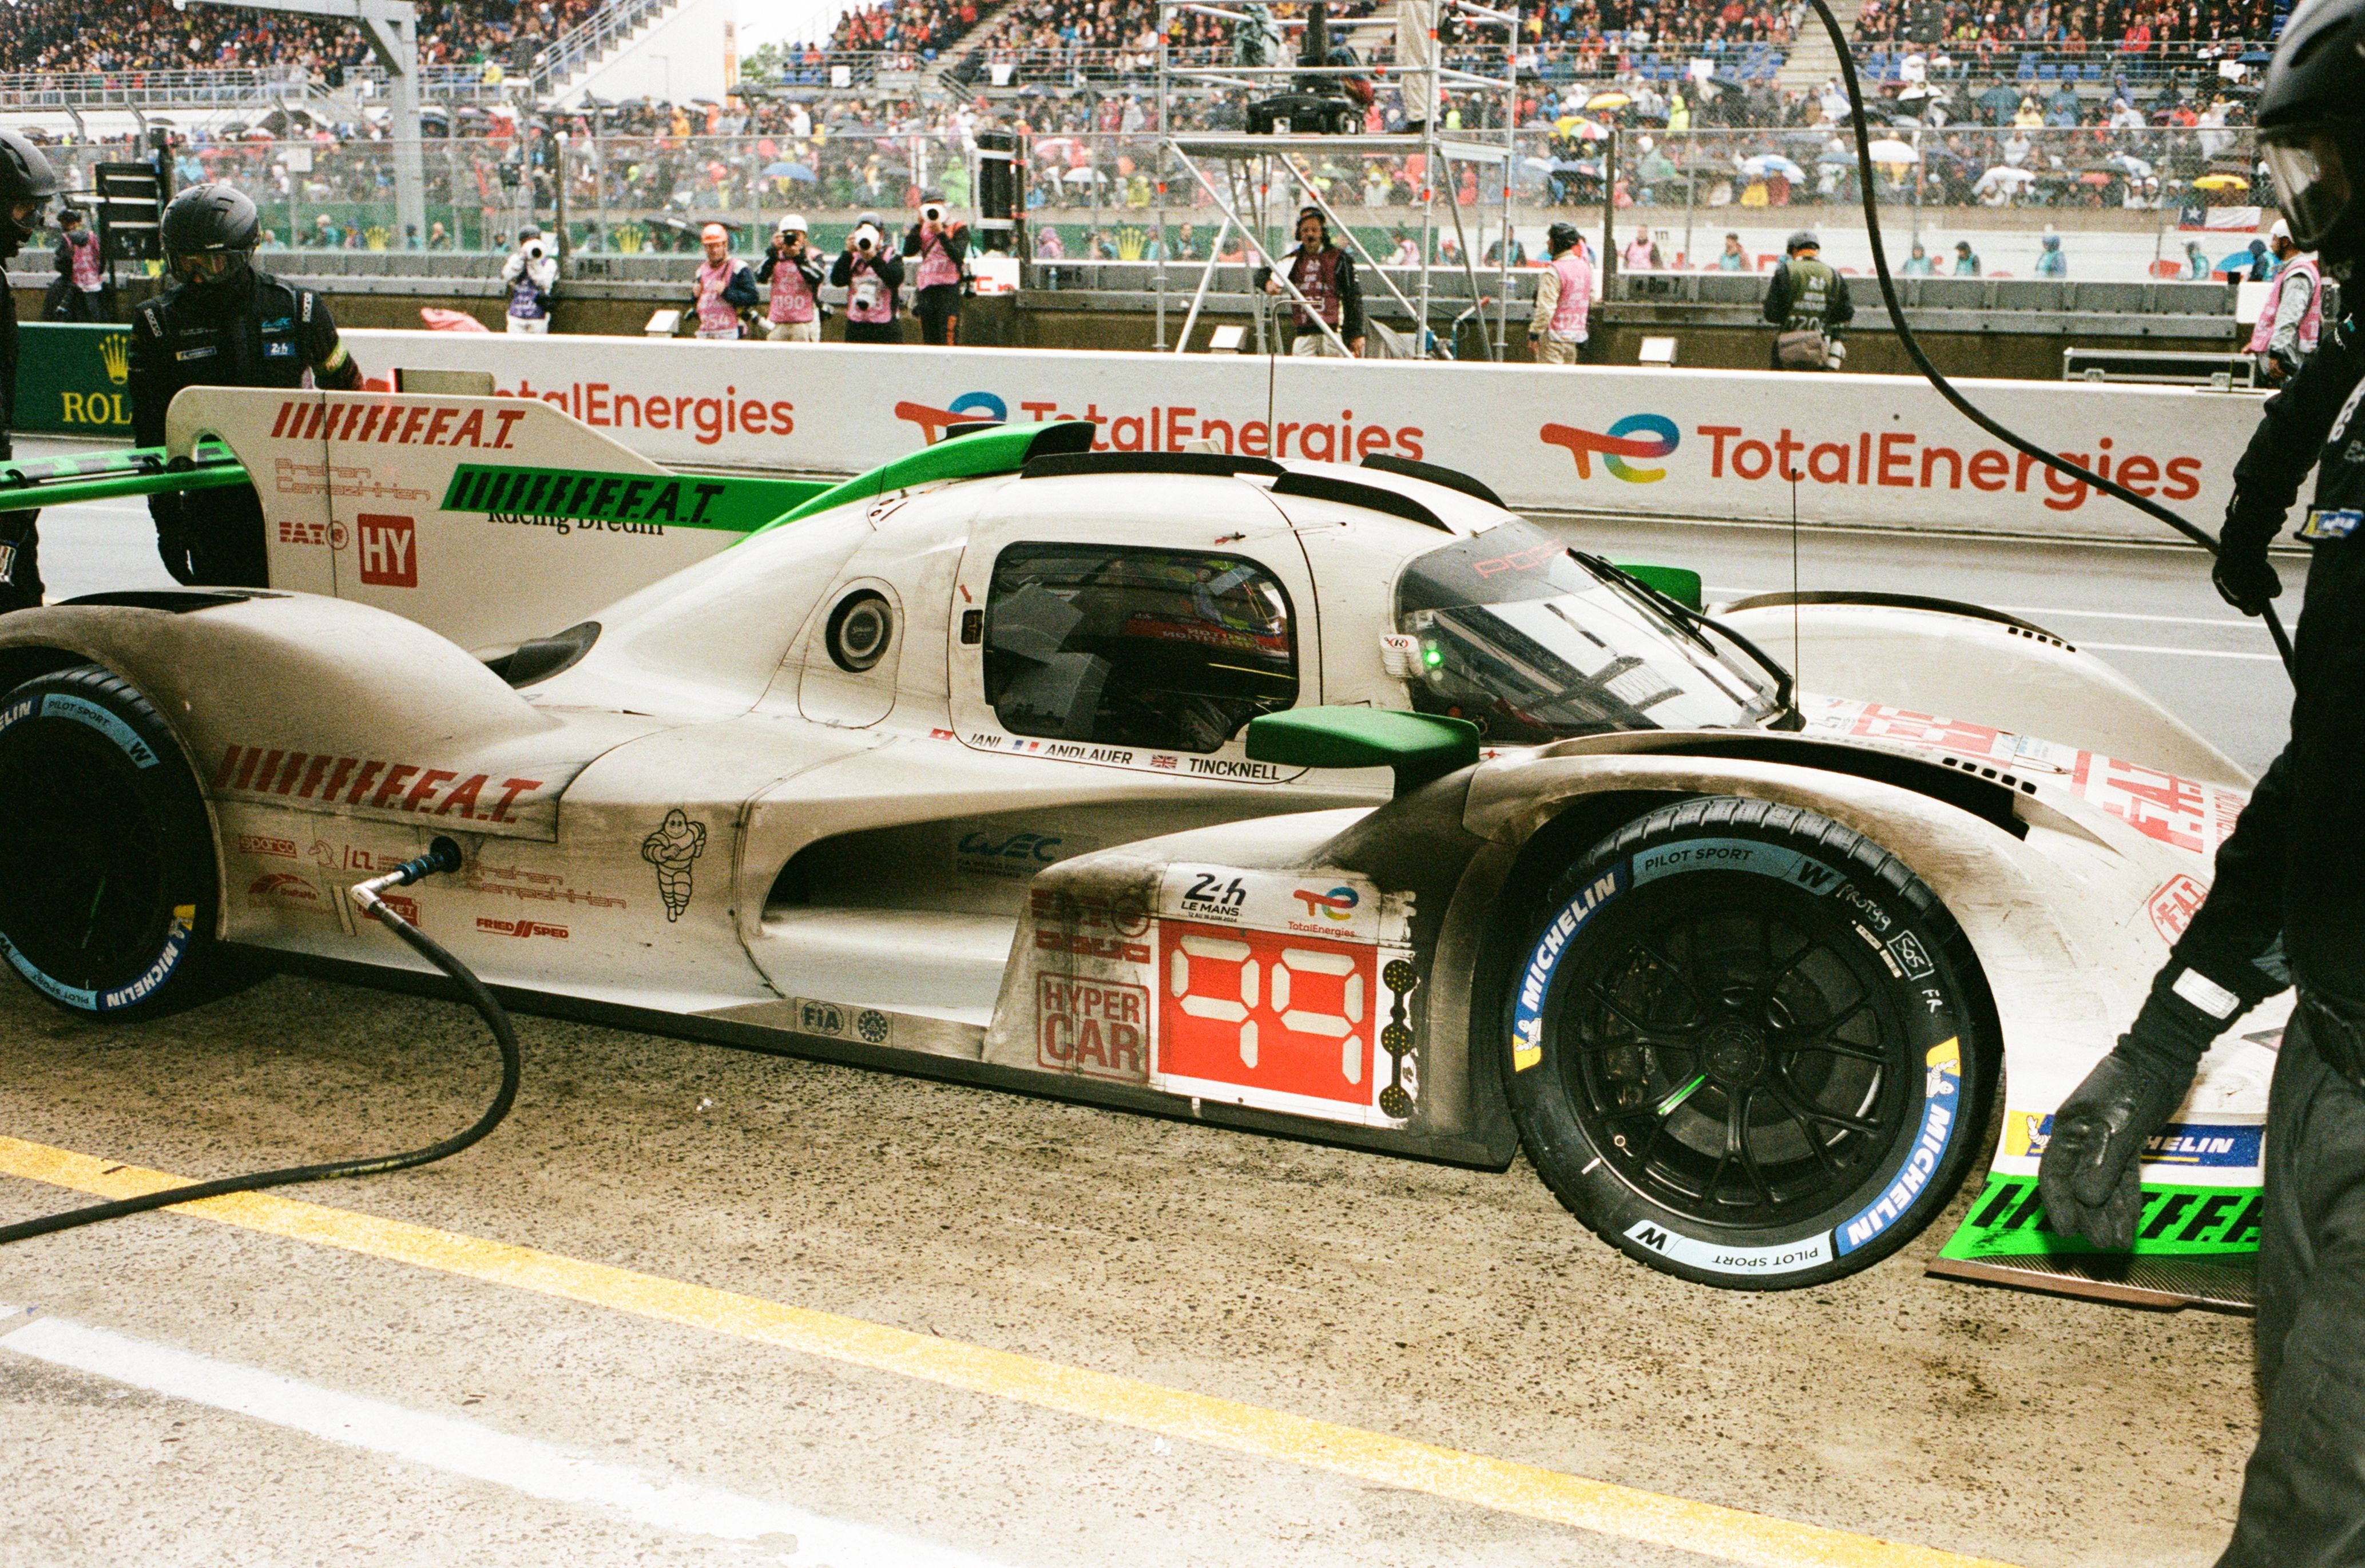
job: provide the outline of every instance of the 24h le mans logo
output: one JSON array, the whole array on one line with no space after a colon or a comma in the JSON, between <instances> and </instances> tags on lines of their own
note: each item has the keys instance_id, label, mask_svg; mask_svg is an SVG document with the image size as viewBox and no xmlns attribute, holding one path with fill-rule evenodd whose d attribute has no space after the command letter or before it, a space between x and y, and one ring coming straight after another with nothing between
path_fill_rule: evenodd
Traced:
<instances>
[{"instance_id":1,"label":"24h le mans logo","mask_svg":"<svg viewBox=\"0 0 2365 1568\"><path fill-rule=\"evenodd\" d=\"M1601 433L1556 423L1546 423L1540 431L1541 441L1564 447L1573 454L1578 478L1591 478L1591 455L1600 454L1610 475L1631 483L1653 483L1666 476L1664 467L1640 467L1626 463L1627 458L1662 458L1673 453L1680 442L1679 430L1670 419L1655 414L1633 414L1621 419Z\"/></svg>"}]
</instances>

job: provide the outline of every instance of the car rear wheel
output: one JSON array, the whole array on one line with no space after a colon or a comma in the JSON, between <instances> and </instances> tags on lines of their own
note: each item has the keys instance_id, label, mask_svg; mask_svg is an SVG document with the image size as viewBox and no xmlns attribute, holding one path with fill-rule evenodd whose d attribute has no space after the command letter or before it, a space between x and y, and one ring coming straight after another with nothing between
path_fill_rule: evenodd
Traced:
<instances>
[{"instance_id":1,"label":"car rear wheel","mask_svg":"<svg viewBox=\"0 0 2365 1568\"><path fill-rule=\"evenodd\" d=\"M1883 848L1806 810L1732 798L1707 798L1658 809L1596 846L1559 877L1519 952L1506 1018L1509 1092L1529 1157L1562 1202L1613 1246L1663 1271L1732 1289L1797 1288L1841 1278L1895 1252L1940 1213L1976 1159L2001 1053L1991 1006L1966 937L1932 891Z\"/></svg>"},{"instance_id":2,"label":"car rear wheel","mask_svg":"<svg viewBox=\"0 0 2365 1568\"><path fill-rule=\"evenodd\" d=\"M216 947L217 874L209 818L180 748L156 710L129 684L96 666L48 674L19 686L0 701L0 955L39 992L74 1013L124 1016L165 1012L201 999L221 969Z\"/></svg>"}]
</instances>

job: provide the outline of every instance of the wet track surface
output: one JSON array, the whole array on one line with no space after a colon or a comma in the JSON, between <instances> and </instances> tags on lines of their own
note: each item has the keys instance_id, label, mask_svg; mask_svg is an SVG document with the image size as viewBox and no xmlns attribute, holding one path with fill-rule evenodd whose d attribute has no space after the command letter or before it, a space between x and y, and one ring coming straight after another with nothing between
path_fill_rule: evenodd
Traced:
<instances>
[{"instance_id":1,"label":"wet track surface","mask_svg":"<svg viewBox=\"0 0 2365 1568\"><path fill-rule=\"evenodd\" d=\"M1947 1282L1922 1273L1961 1207L1870 1273L1821 1290L1755 1295L1690 1287L1624 1261L1566 1215L1522 1163L1501 1174L1429 1166L547 1020L522 1019L526 1085L512 1120L476 1151L417 1173L288 1192L296 1207L209 1217L162 1213L0 1250L0 1302L39 1305L32 1328L0 1320L0 1562L809 1562L1644 1564L1809 1559L1646 1544L1638 1506L1586 1530L1536 1518L1517 1481L1388 1484L1285 1456L1290 1417L1917 1546L2025 1564L2207 1563L2222 1546L2254 1425L2245 1319L2143 1313ZM95 1027L0 987L0 1219L66 1206L77 1195L24 1176L59 1149L196 1177L424 1142L468 1121L493 1081L483 1029L456 1006L281 977L158 1025ZM2288 695L2262 633L2220 605L2190 552L2013 545L1809 532L1799 539L1799 584L1941 594L2005 606L2107 657L2249 767L2273 755ZM1026 1357L993 1392L953 1386L825 1323L796 1350L730 1316L701 1323L671 1282ZM1716 598L1790 586L1786 531L1635 525L1586 532L1613 557L1696 566ZM163 583L134 501L53 515L44 532L51 594ZM1195 1439L1158 1435L1159 1402L1059 1404L1030 1365L1088 1369L1245 1408ZM403 1261L358 1214L448 1237ZM488 1241L555 1259L497 1278ZM1916 1562L1866 1543L1830 1562Z\"/></svg>"}]
</instances>

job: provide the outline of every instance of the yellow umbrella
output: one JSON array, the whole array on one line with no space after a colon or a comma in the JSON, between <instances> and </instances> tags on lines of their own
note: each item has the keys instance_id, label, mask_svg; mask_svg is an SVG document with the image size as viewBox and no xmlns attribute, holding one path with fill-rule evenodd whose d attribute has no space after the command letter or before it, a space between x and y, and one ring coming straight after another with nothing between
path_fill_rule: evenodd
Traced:
<instances>
[{"instance_id":1,"label":"yellow umbrella","mask_svg":"<svg viewBox=\"0 0 2365 1568\"><path fill-rule=\"evenodd\" d=\"M1633 101L1628 94L1614 90L1608 90L1596 95L1587 100L1585 106L1589 109L1614 109L1625 107Z\"/></svg>"},{"instance_id":2,"label":"yellow umbrella","mask_svg":"<svg viewBox=\"0 0 2365 1568\"><path fill-rule=\"evenodd\" d=\"M2249 180L2238 175L2221 174L2206 175L2196 179L2192 182L2194 188L2213 191L2234 190L2246 190L2249 188Z\"/></svg>"}]
</instances>

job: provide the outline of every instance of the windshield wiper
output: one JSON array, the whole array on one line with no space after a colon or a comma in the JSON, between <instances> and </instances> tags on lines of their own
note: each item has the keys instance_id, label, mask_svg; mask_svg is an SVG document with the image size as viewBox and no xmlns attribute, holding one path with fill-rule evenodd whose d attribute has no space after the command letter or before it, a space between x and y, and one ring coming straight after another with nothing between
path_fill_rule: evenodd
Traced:
<instances>
[{"instance_id":1,"label":"windshield wiper","mask_svg":"<svg viewBox=\"0 0 2365 1568\"><path fill-rule=\"evenodd\" d=\"M1777 713L1767 727L1781 730L1803 729L1805 721L1795 701L1795 681L1790 670L1773 659L1749 637L1701 613L1602 558L1571 547L1567 553L1608 586L1623 592L1666 621L1674 630L1716 655L1717 650L1705 633L1712 632L1730 640L1774 679Z\"/></svg>"}]
</instances>

